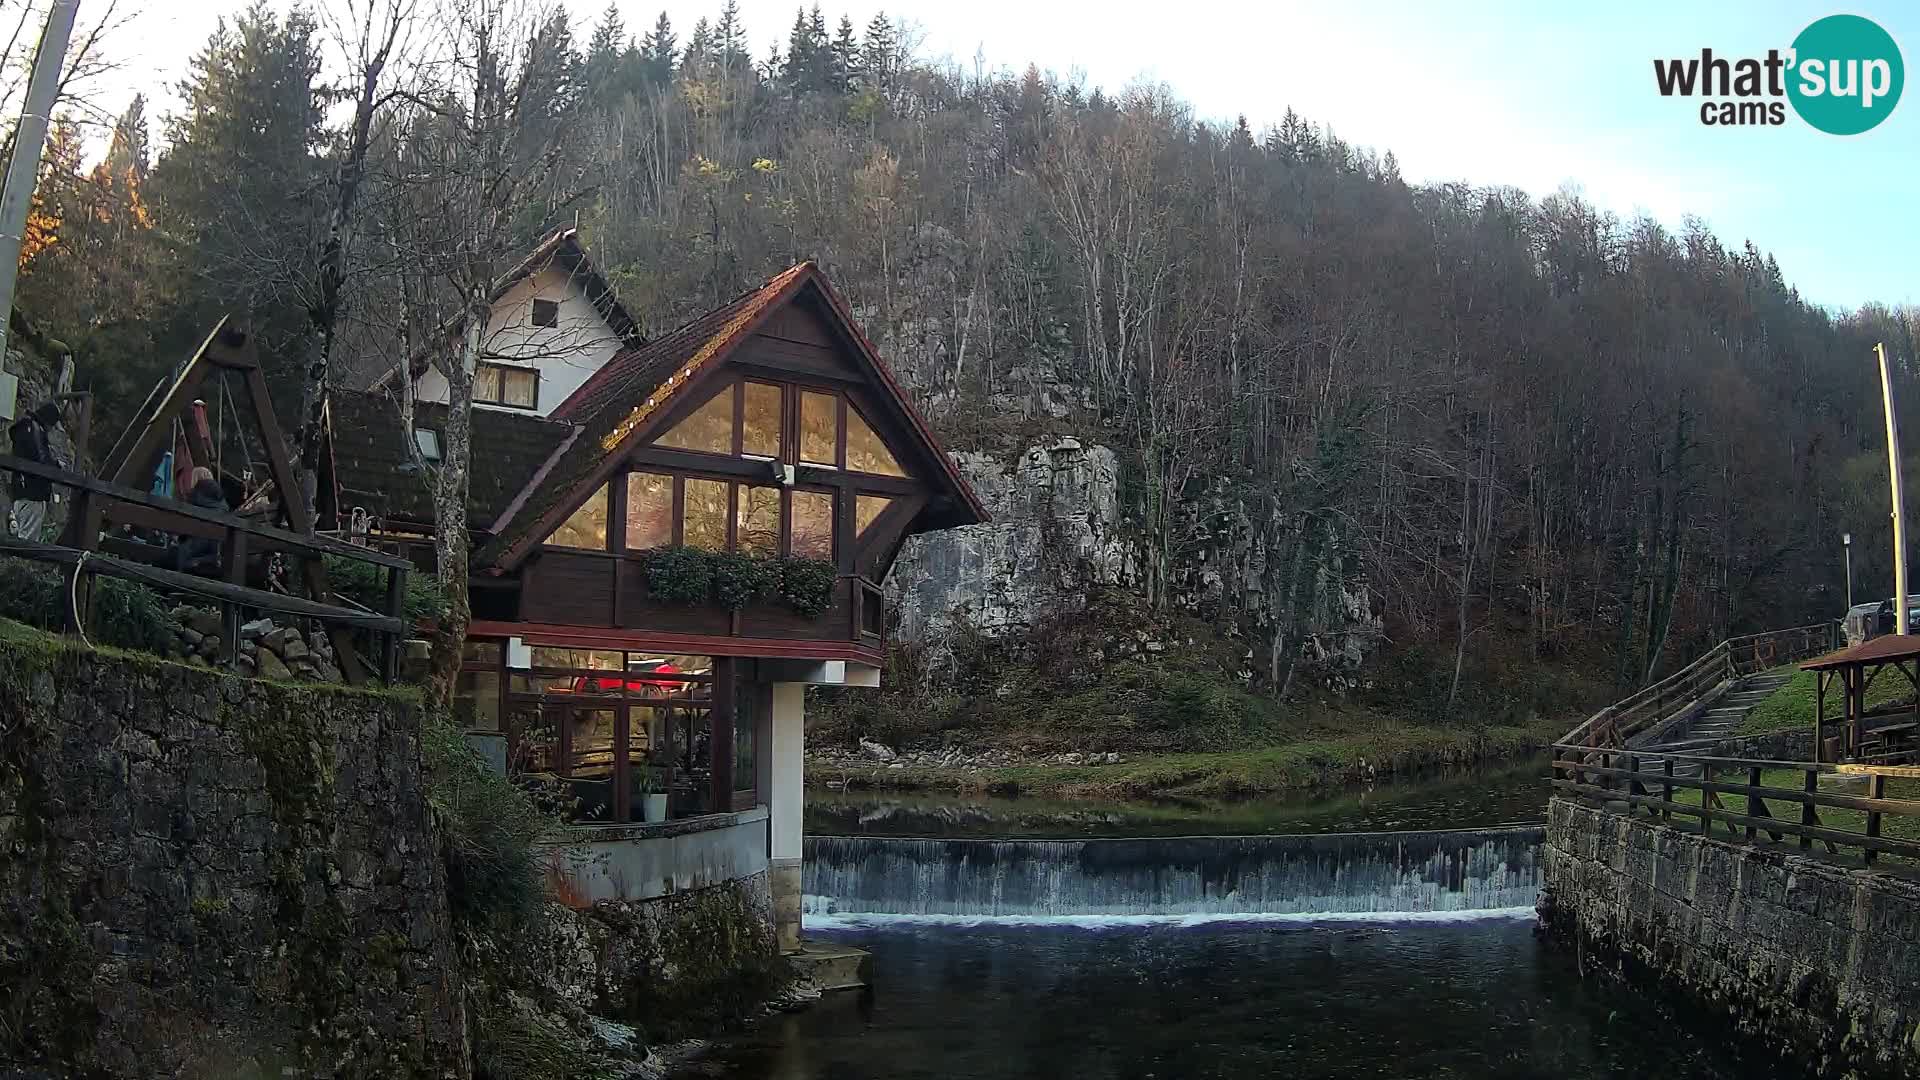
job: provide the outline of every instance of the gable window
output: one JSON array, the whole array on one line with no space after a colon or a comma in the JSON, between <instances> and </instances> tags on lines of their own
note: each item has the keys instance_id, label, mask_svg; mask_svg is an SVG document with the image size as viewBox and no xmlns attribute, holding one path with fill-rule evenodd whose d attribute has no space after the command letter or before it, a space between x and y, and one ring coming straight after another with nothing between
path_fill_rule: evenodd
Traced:
<instances>
[{"instance_id":1,"label":"gable window","mask_svg":"<svg viewBox=\"0 0 1920 1080\"><path fill-rule=\"evenodd\" d=\"M734 408L734 393L728 388L720 392L655 441L658 446L728 455L733 454Z\"/></svg>"},{"instance_id":2,"label":"gable window","mask_svg":"<svg viewBox=\"0 0 1920 1080\"><path fill-rule=\"evenodd\" d=\"M725 481L688 478L684 481L683 508L681 524L683 546L712 551L727 550L732 485Z\"/></svg>"},{"instance_id":3,"label":"gable window","mask_svg":"<svg viewBox=\"0 0 1920 1080\"><path fill-rule=\"evenodd\" d=\"M782 417L782 390L778 385L749 381L743 384L741 453L747 456L777 458L781 453Z\"/></svg>"},{"instance_id":4,"label":"gable window","mask_svg":"<svg viewBox=\"0 0 1920 1080\"><path fill-rule=\"evenodd\" d=\"M476 368L473 384L473 399L475 403L526 409L537 408L539 372L532 368L482 362Z\"/></svg>"},{"instance_id":5,"label":"gable window","mask_svg":"<svg viewBox=\"0 0 1920 1080\"><path fill-rule=\"evenodd\" d=\"M668 475L637 471L627 474L626 549L636 551L668 546L672 543L675 525L673 514L674 478Z\"/></svg>"},{"instance_id":6,"label":"gable window","mask_svg":"<svg viewBox=\"0 0 1920 1080\"><path fill-rule=\"evenodd\" d=\"M892 497L862 493L857 496L855 510L856 535L863 535L872 524L893 502Z\"/></svg>"},{"instance_id":7,"label":"gable window","mask_svg":"<svg viewBox=\"0 0 1920 1080\"><path fill-rule=\"evenodd\" d=\"M608 495L606 486L598 489L560 526L549 537L547 543L557 546L605 551L608 508Z\"/></svg>"},{"instance_id":8,"label":"gable window","mask_svg":"<svg viewBox=\"0 0 1920 1080\"><path fill-rule=\"evenodd\" d=\"M799 457L802 463L830 467L838 467L837 429L839 400L836 395L808 390L801 392Z\"/></svg>"},{"instance_id":9,"label":"gable window","mask_svg":"<svg viewBox=\"0 0 1920 1080\"><path fill-rule=\"evenodd\" d=\"M848 470L897 477L906 475L884 443L857 411L849 408L846 414L846 459L845 466Z\"/></svg>"},{"instance_id":10,"label":"gable window","mask_svg":"<svg viewBox=\"0 0 1920 1080\"><path fill-rule=\"evenodd\" d=\"M833 559L834 519L835 499L831 492L803 490L795 490L792 494L792 522L791 545L793 557L823 560Z\"/></svg>"},{"instance_id":11,"label":"gable window","mask_svg":"<svg viewBox=\"0 0 1920 1080\"><path fill-rule=\"evenodd\" d=\"M739 487L735 534L737 551L772 557L779 553L781 516L781 491L777 488L757 486Z\"/></svg>"},{"instance_id":12,"label":"gable window","mask_svg":"<svg viewBox=\"0 0 1920 1080\"><path fill-rule=\"evenodd\" d=\"M558 327L560 301L553 299L545 299L535 298L531 305L531 322L533 326L549 328Z\"/></svg>"}]
</instances>

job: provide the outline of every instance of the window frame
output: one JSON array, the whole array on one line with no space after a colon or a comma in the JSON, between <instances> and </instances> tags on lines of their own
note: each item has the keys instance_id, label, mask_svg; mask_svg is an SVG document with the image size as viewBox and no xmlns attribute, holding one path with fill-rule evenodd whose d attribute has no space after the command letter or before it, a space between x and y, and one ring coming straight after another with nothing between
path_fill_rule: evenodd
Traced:
<instances>
[{"instance_id":1,"label":"window frame","mask_svg":"<svg viewBox=\"0 0 1920 1080\"><path fill-rule=\"evenodd\" d=\"M478 369L473 385L473 404L527 412L537 412L539 408L541 384L541 370L537 367L486 361L479 361L476 367L498 371L496 382L497 389L495 398L483 398L478 394ZM533 391L532 403L527 405L514 404L505 400L508 373L518 374L525 373L532 375Z\"/></svg>"},{"instance_id":2,"label":"window frame","mask_svg":"<svg viewBox=\"0 0 1920 1080\"><path fill-rule=\"evenodd\" d=\"M537 328L559 328L561 299L534 296L530 301L529 324ZM548 305L544 310L550 311L551 321L541 322L542 305Z\"/></svg>"}]
</instances>

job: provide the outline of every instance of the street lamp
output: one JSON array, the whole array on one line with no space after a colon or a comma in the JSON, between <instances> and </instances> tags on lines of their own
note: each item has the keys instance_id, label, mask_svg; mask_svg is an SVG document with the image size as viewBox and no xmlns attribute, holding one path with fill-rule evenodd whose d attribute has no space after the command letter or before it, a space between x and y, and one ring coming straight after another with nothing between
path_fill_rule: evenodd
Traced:
<instances>
[{"instance_id":1,"label":"street lamp","mask_svg":"<svg viewBox=\"0 0 1920 1080\"><path fill-rule=\"evenodd\" d=\"M1853 605L1853 590L1850 553L1851 547L1851 533L1843 533L1843 548L1845 564L1846 590L1846 600L1847 608L1850 612Z\"/></svg>"}]
</instances>

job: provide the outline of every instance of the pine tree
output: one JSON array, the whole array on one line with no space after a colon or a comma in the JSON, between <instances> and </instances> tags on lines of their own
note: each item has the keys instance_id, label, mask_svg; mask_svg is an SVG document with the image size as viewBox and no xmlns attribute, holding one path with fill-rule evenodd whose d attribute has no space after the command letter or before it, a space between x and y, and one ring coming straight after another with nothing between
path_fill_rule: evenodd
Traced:
<instances>
[{"instance_id":1,"label":"pine tree","mask_svg":"<svg viewBox=\"0 0 1920 1080\"><path fill-rule=\"evenodd\" d=\"M855 35L855 27L850 17L844 14L839 21L836 36L831 47L831 86L836 93L844 93L849 89L859 63L859 48Z\"/></svg>"},{"instance_id":2,"label":"pine tree","mask_svg":"<svg viewBox=\"0 0 1920 1080\"><path fill-rule=\"evenodd\" d=\"M883 11L879 11L868 23L862 48L860 71L863 85L878 89L890 85L897 60L897 42L892 22Z\"/></svg>"},{"instance_id":3,"label":"pine tree","mask_svg":"<svg viewBox=\"0 0 1920 1080\"><path fill-rule=\"evenodd\" d=\"M675 69L677 39L666 11L661 11L658 16L653 30L644 35L640 47L640 61L646 79L655 85L666 85L672 81Z\"/></svg>"},{"instance_id":4,"label":"pine tree","mask_svg":"<svg viewBox=\"0 0 1920 1080\"><path fill-rule=\"evenodd\" d=\"M170 241L176 265L170 272L193 287L174 313L173 335L183 342L200 336L219 315L231 310L249 311L256 330L266 338L265 355L294 356L301 350L290 347L307 330L300 295L310 261L302 255L314 249L324 228L325 169L316 152L322 141L323 102L314 87L320 64L316 24L297 8L282 21L264 0L257 0L230 23L222 20L178 89L184 108L168 122L168 151L155 167L152 186L155 217Z\"/></svg>"},{"instance_id":5,"label":"pine tree","mask_svg":"<svg viewBox=\"0 0 1920 1080\"><path fill-rule=\"evenodd\" d=\"M714 36L708 21L704 16L697 20L682 59L681 70L697 74L709 63L714 60Z\"/></svg>"},{"instance_id":6,"label":"pine tree","mask_svg":"<svg viewBox=\"0 0 1920 1080\"><path fill-rule=\"evenodd\" d=\"M617 6L610 0L590 38L586 58L589 66L611 64L623 50L627 41L625 27Z\"/></svg>"},{"instance_id":7,"label":"pine tree","mask_svg":"<svg viewBox=\"0 0 1920 1080\"><path fill-rule=\"evenodd\" d=\"M718 22L714 25L712 47L720 64L727 71L744 71L750 62L745 26L740 16L737 0L725 0Z\"/></svg>"},{"instance_id":8,"label":"pine tree","mask_svg":"<svg viewBox=\"0 0 1920 1080\"><path fill-rule=\"evenodd\" d=\"M782 74L790 89L796 94L804 93L810 89L814 78L814 47L810 36L808 19L804 8L798 8L796 12L795 20L789 36L786 60Z\"/></svg>"}]
</instances>

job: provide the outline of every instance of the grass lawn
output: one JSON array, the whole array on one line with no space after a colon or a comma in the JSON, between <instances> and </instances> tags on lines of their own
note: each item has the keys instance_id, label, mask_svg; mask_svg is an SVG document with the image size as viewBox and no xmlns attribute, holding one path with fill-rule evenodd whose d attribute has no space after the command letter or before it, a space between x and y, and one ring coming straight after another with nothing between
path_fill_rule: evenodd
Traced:
<instances>
[{"instance_id":1,"label":"grass lawn","mask_svg":"<svg viewBox=\"0 0 1920 1080\"><path fill-rule=\"evenodd\" d=\"M1529 726L1490 727L1475 731L1393 726L1362 733L1315 737L1274 746L1243 750L1135 755L1122 763L1078 766L1030 765L972 770L956 768L832 768L822 770L815 779L840 779L855 787L973 791L1080 799L1188 798L1225 799L1348 782L1366 777L1517 755L1539 749L1564 733L1564 718Z\"/></svg>"},{"instance_id":2,"label":"grass lawn","mask_svg":"<svg viewBox=\"0 0 1920 1080\"><path fill-rule=\"evenodd\" d=\"M1802 671L1758 705L1743 721L1735 734L1760 734L1783 730L1810 730L1816 703L1815 673ZM1904 675L1887 667L1867 688L1866 699L1868 707L1895 703L1912 697L1912 688ZM1826 706L1829 718L1836 718L1841 708L1841 692L1837 681L1829 685Z\"/></svg>"}]
</instances>

